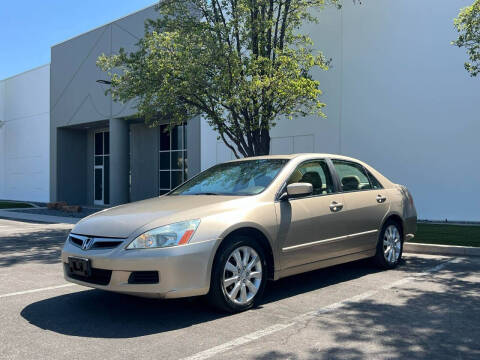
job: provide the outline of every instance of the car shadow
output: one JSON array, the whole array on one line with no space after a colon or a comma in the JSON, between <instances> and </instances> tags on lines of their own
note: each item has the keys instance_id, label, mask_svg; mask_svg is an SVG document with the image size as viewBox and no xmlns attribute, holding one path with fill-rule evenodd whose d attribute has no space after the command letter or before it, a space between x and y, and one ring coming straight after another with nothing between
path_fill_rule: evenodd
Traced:
<instances>
[{"instance_id":1,"label":"car shadow","mask_svg":"<svg viewBox=\"0 0 480 360\"><path fill-rule=\"evenodd\" d=\"M30 304L21 311L21 316L34 325L40 328L66 335L96 338L131 338L164 332L188 327L197 323L207 322L223 316L207 307L195 298L164 300L142 298L92 289L54 297Z\"/></svg>"},{"instance_id":2,"label":"car shadow","mask_svg":"<svg viewBox=\"0 0 480 360\"><path fill-rule=\"evenodd\" d=\"M21 316L33 325L43 329L66 335L96 338L131 338L170 331L184 328L197 324L216 320L229 314L220 313L210 307L204 302L202 297L166 300L143 298L97 290L83 290L42 300L26 306L21 312ZM269 284L264 298L263 305L301 294L317 290L380 271L368 261L363 260L294 276ZM414 268L428 266L425 262L415 264Z\"/></svg>"}]
</instances>

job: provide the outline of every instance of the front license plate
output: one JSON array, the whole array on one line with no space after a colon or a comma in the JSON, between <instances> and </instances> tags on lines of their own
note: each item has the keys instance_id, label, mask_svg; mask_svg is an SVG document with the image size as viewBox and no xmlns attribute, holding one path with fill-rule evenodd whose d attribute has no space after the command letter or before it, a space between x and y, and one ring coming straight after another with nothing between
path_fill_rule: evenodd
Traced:
<instances>
[{"instance_id":1,"label":"front license plate","mask_svg":"<svg viewBox=\"0 0 480 360\"><path fill-rule=\"evenodd\" d=\"M91 275L91 263L89 259L72 257L68 257L68 263L70 271L70 273L74 275L78 275L86 277L90 277Z\"/></svg>"}]
</instances>

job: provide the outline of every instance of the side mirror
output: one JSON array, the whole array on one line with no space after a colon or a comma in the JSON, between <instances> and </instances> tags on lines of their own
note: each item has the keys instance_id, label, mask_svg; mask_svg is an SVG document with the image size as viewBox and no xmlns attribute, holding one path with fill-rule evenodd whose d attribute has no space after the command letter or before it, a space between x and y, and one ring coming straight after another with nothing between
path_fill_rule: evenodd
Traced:
<instances>
[{"instance_id":1,"label":"side mirror","mask_svg":"<svg viewBox=\"0 0 480 360\"><path fill-rule=\"evenodd\" d=\"M292 183L287 186L287 194L289 198L293 198L302 196L306 196L311 195L313 191L313 187L312 184L308 183Z\"/></svg>"}]
</instances>

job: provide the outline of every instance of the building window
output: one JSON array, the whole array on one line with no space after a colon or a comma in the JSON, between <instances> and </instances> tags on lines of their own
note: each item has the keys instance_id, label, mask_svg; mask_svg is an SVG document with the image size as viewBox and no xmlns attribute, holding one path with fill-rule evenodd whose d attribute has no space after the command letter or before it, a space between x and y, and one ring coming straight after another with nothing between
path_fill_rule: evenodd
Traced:
<instances>
[{"instance_id":1,"label":"building window","mask_svg":"<svg viewBox=\"0 0 480 360\"><path fill-rule=\"evenodd\" d=\"M109 204L109 158L109 131L101 131L99 132L95 132L94 157L94 204L103 205Z\"/></svg>"},{"instance_id":2,"label":"building window","mask_svg":"<svg viewBox=\"0 0 480 360\"><path fill-rule=\"evenodd\" d=\"M162 125L160 128L159 172L159 194L162 195L186 181L188 177L187 156L187 145L186 126L184 125L176 126L169 131L167 129L169 125Z\"/></svg>"}]
</instances>

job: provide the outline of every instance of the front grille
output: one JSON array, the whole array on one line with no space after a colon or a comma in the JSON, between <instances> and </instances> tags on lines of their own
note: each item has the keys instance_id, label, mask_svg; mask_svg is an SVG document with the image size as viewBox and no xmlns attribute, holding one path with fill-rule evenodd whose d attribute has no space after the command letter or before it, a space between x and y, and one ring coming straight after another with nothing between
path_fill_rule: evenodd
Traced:
<instances>
[{"instance_id":1,"label":"front grille","mask_svg":"<svg viewBox=\"0 0 480 360\"><path fill-rule=\"evenodd\" d=\"M73 244L78 246L81 247L83 243L84 242L80 239L72 236L70 236L70 240Z\"/></svg>"},{"instance_id":2,"label":"front grille","mask_svg":"<svg viewBox=\"0 0 480 360\"><path fill-rule=\"evenodd\" d=\"M98 249L114 248L116 247L124 241L95 241L91 248L91 249L100 248Z\"/></svg>"},{"instance_id":3,"label":"front grille","mask_svg":"<svg viewBox=\"0 0 480 360\"><path fill-rule=\"evenodd\" d=\"M91 268L91 276L87 277L71 273L70 268L68 264L64 264L65 270L67 274L70 278L85 282L104 286L109 284L111 279L112 271L110 270L94 268Z\"/></svg>"},{"instance_id":4,"label":"front grille","mask_svg":"<svg viewBox=\"0 0 480 360\"><path fill-rule=\"evenodd\" d=\"M130 274L128 281L129 284L155 284L159 283L159 278L158 271L135 271Z\"/></svg>"},{"instance_id":5,"label":"front grille","mask_svg":"<svg viewBox=\"0 0 480 360\"><path fill-rule=\"evenodd\" d=\"M83 250L100 249L111 249L115 248L125 241L122 239L101 238L84 236L82 235L71 234L69 237L71 243L76 246L82 248ZM83 246L85 240L88 240L86 249Z\"/></svg>"}]
</instances>

